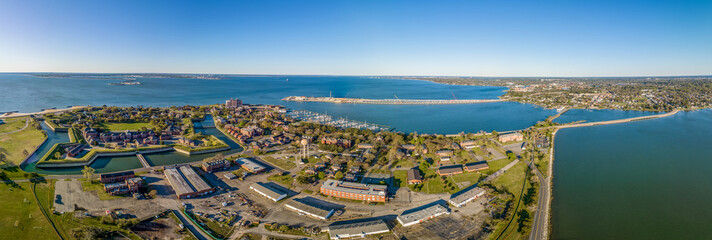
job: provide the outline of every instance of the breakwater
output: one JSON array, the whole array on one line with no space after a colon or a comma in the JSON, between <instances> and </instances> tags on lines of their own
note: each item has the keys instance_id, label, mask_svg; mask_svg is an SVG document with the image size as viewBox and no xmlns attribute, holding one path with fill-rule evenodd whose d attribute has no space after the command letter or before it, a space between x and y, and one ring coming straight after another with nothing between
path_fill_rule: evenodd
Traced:
<instances>
[{"instance_id":1,"label":"breakwater","mask_svg":"<svg viewBox=\"0 0 712 240\"><path fill-rule=\"evenodd\" d=\"M399 98L391 99L374 99L352 98L317 97L294 96L290 96L282 99L284 101L309 102L321 102L336 103L359 104L395 105L438 105L461 104L471 104L484 103L501 102L506 101L501 99L453 99L449 100L445 99L397 99Z\"/></svg>"}]
</instances>

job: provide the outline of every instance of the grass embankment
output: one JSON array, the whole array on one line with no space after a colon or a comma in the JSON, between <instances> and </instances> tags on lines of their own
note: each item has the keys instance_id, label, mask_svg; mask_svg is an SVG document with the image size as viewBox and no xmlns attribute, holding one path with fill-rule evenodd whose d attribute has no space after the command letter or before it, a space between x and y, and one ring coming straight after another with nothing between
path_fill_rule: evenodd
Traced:
<instances>
[{"instance_id":1,"label":"grass embankment","mask_svg":"<svg viewBox=\"0 0 712 240\"><path fill-rule=\"evenodd\" d=\"M31 189L31 183L26 182L24 183L18 183L21 188L10 187L10 185L4 184L0 185L0 195L3 199L0 202L0 228L1 238L6 239L58 239L51 226L41 212L33 195ZM36 190L39 195L47 194L49 188L49 184L44 183L36 185Z\"/></svg>"},{"instance_id":2,"label":"grass embankment","mask_svg":"<svg viewBox=\"0 0 712 240\"><path fill-rule=\"evenodd\" d=\"M25 125L25 121L29 118L25 118L19 118L10 122L0 125L0 151L5 157L5 162L0 162L0 168L12 167L18 165L23 161L44 142L47 137L45 133L41 130L38 130L32 126L32 120L27 128L17 132L9 133L23 128Z\"/></svg>"},{"instance_id":3,"label":"grass embankment","mask_svg":"<svg viewBox=\"0 0 712 240\"><path fill-rule=\"evenodd\" d=\"M394 186L400 187L404 187L408 186L407 177L407 170L396 170L394 171L393 172L393 182Z\"/></svg>"},{"instance_id":4,"label":"grass embankment","mask_svg":"<svg viewBox=\"0 0 712 240\"><path fill-rule=\"evenodd\" d=\"M68 132L69 138L70 138L70 142L74 143L78 143L85 144L87 143L83 136L82 135L81 131L78 130L74 128L70 128Z\"/></svg>"},{"instance_id":5,"label":"grass embankment","mask_svg":"<svg viewBox=\"0 0 712 240\"><path fill-rule=\"evenodd\" d=\"M193 147L176 144L173 145L174 148L178 149L192 153L196 152L203 151L218 149L229 147L225 142L216 137L212 135L210 135L200 140L203 141L208 141L212 144L209 146L202 146L193 148Z\"/></svg>"},{"instance_id":6,"label":"grass embankment","mask_svg":"<svg viewBox=\"0 0 712 240\"><path fill-rule=\"evenodd\" d=\"M518 225L517 223L519 216L518 212L527 207L522 203L517 204L521 196L523 188L525 190L530 187L532 183L527 179L529 175L527 173L528 167L523 161L518 163L506 172L495 179L491 184L495 186L499 189L504 189L513 194L512 209L508 211L508 217L499 221L495 222L495 231L490 235L490 239L495 239L501 235L501 239L524 239L528 238L528 232L517 232ZM533 212L529 211L530 215L528 222L533 218Z\"/></svg>"},{"instance_id":7,"label":"grass embankment","mask_svg":"<svg viewBox=\"0 0 712 240\"><path fill-rule=\"evenodd\" d=\"M45 123L46 124L52 128L55 132L60 131L68 131L68 128L66 127L59 126L58 124L50 120L46 120Z\"/></svg>"},{"instance_id":8,"label":"grass embankment","mask_svg":"<svg viewBox=\"0 0 712 240\"><path fill-rule=\"evenodd\" d=\"M60 151L61 147L73 143L57 143L38 161L37 166L48 164L63 163L78 163L90 161L93 157L99 153L113 153L132 152L165 148L171 146L165 145L159 145L146 147L136 148L112 149L93 149L88 152L79 158L71 159L58 159L54 158L54 153Z\"/></svg>"},{"instance_id":9,"label":"grass embankment","mask_svg":"<svg viewBox=\"0 0 712 240\"><path fill-rule=\"evenodd\" d=\"M137 122L135 123L105 123L101 124L103 128L104 128L110 131L117 131L134 130L138 130L145 127L147 129L152 129L155 127L151 124L146 122Z\"/></svg>"},{"instance_id":10,"label":"grass embankment","mask_svg":"<svg viewBox=\"0 0 712 240\"><path fill-rule=\"evenodd\" d=\"M260 156L259 158L268 162L284 170L289 170L295 167L296 167L296 163L293 162L289 160L280 158L276 158L269 156Z\"/></svg>"}]
</instances>

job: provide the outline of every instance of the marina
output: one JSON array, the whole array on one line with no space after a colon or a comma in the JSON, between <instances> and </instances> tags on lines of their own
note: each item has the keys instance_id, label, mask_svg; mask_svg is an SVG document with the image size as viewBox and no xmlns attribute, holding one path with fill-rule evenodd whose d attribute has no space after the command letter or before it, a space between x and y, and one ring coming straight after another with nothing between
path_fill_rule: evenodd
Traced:
<instances>
[{"instance_id":1,"label":"marina","mask_svg":"<svg viewBox=\"0 0 712 240\"><path fill-rule=\"evenodd\" d=\"M329 115L317 113L306 110L295 110L287 112L290 117L303 121L313 123L322 124L344 129L349 128L353 128L366 129L374 131L385 131L390 129L390 127L376 124L351 120L344 118L335 118Z\"/></svg>"}]
</instances>

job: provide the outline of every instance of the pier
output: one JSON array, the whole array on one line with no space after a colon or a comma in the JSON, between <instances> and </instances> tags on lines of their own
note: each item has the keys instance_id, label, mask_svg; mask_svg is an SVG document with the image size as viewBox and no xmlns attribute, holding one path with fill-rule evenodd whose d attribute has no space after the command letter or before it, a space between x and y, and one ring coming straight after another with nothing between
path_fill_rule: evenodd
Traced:
<instances>
[{"instance_id":1,"label":"pier","mask_svg":"<svg viewBox=\"0 0 712 240\"><path fill-rule=\"evenodd\" d=\"M146 168L151 168L151 164L150 166L144 157L141 153L136 153L136 156L139 160L145 169Z\"/></svg>"},{"instance_id":2,"label":"pier","mask_svg":"<svg viewBox=\"0 0 712 240\"><path fill-rule=\"evenodd\" d=\"M462 104L470 104L485 103L500 102L507 101L502 99L448 99L397 99L399 98L391 99L374 99L352 98L319 97L290 96L282 99L284 101L309 102L347 103L348 104L367 104L390 105L439 105Z\"/></svg>"}]
</instances>

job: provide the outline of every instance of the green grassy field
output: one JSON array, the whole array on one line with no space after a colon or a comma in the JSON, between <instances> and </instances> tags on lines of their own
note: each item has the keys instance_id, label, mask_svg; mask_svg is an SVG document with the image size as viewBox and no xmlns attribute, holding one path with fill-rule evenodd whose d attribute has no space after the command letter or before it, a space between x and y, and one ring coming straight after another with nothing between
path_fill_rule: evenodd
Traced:
<instances>
[{"instance_id":1,"label":"green grassy field","mask_svg":"<svg viewBox=\"0 0 712 240\"><path fill-rule=\"evenodd\" d=\"M407 180L407 171L405 170L397 170L393 171L394 184L398 184L399 187L405 187L408 185Z\"/></svg>"},{"instance_id":2,"label":"green grassy field","mask_svg":"<svg viewBox=\"0 0 712 240\"><path fill-rule=\"evenodd\" d=\"M267 178L270 180L281 184L286 187L291 189L292 185L294 181L291 175L282 175L276 174Z\"/></svg>"},{"instance_id":3,"label":"green grassy field","mask_svg":"<svg viewBox=\"0 0 712 240\"><path fill-rule=\"evenodd\" d=\"M12 188L5 184L0 185L0 195L3 199L0 203L0 238L5 239L59 239L41 212L33 196L30 183L18 183L23 189ZM35 189L40 193L46 193L49 188L49 184L39 184Z\"/></svg>"},{"instance_id":4,"label":"green grassy field","mask_svg":"<svg viewBox=\"0 0 712 240\"><path fill-rule=\"evenodd\" d=\"M285 170L288 170L293 168L296 167L296 163L292 161L285 159L280 158L276 158L269 156L260 156L259 158L268 162L276 166Z\"/></svg>"},{"instance_id":5,"label":"green grassy field","mask_svg":"<svg viewBox=\"0 0 712 240\"><path fill-rule=\"evenodd\" d=\"M106 123L102 124L102 126L110 131L118 131L133 130L137 130L143 127L146 127L147 129L151 129L155 126L149 123L137 122L139 123Z\"/></svg>"},{"instance_id":6,"label":"green grassy field","mask_svg":"<svg viewBox=\"0 0 712 240\"><path fill-rule=\"evenodd\" d=\"M19 165L27 156L22 152L26 151L30 155L46 138L45 133L30 126L21 131L14 133L0 135L0 152L6 156L7 162L5 163L0 163L0 167L4 168ZM8 123L13 125L9 126L3 126L7 124L0 125L0 133L4 133L11 132L24 127L24 121L20 120L20 121ZM15 123L22 124L19 128L15 127Z\"/></svg>"}]
</instances>

